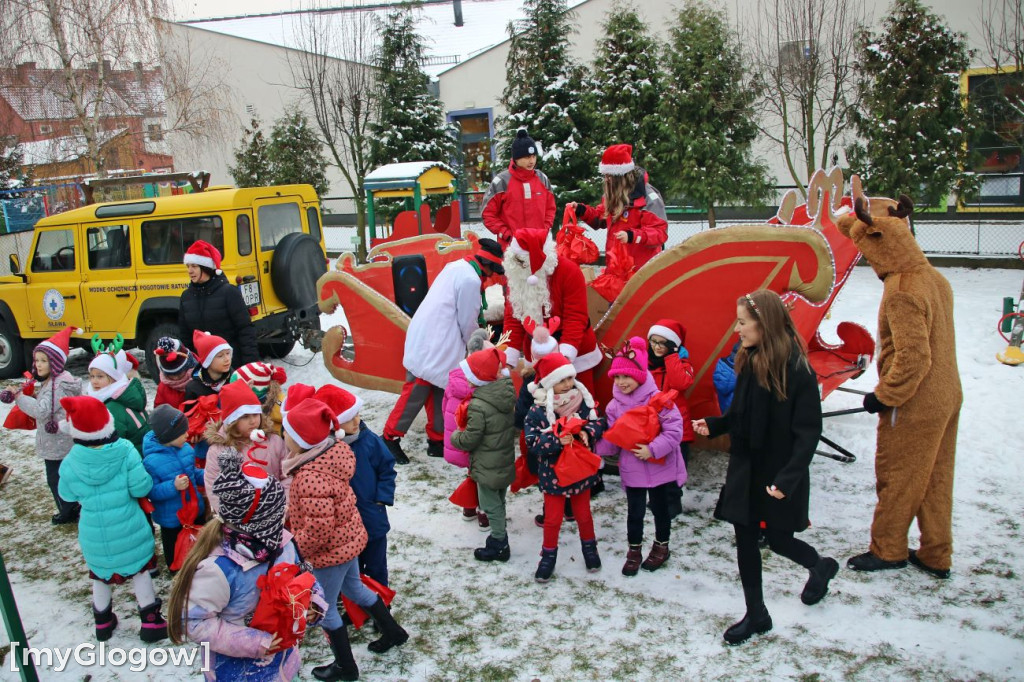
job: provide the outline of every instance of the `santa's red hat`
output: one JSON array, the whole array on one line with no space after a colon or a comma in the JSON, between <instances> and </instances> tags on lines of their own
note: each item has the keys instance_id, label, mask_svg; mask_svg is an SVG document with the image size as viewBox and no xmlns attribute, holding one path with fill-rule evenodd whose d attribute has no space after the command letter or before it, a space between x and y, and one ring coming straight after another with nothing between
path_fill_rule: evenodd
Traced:
<instances>
[{"instance_id":1,"label":"santa's red hat","mask_svg":"<svg viewBox=\"0 0 1024 682\"><path fill-rule=\"evenodd\" d=\"M615 144L606 148L602 156L602 159L599 165L599 171L601 175L610 175L617 176L624 175L634 170L635 166L632 156L632 145L626 144Z\"/></svg>"},{"instance_id":2,"label":"santa's red hat","mask_svg":"<svg viewBox=\"0 0 1024 682\"><path fill-rule=\"evenodd\" d=\"M214 358L222 351L227 350L232 351L231 347L224 338L217 336L205 331L195 330L193 336L193 346L195 347L197 358L202 366L208 369Z\"/></svg>"},{"instance_id":3,"label":"santa's red hat","mask_svg":"<svg viewBox=\"0 0 1024 682\"><path fill-rule=\"evenodd\" d=\"M559 352L553 352L542 357L534 366L536 372L537 380L542 387L549 390L556 384L566 378L575 377L577 373L575 368L567 358Z\"/></svg>"},{"instance_id":4,"label":"santa's red hat","mask_svg":"<svg viewBox=\"0 0 1024 682\"><path fill-rule=\"evenodd\" d=\"M291 385L288 389L281 407L282 415L293 409L307 399L314 397L316 391L313 386L299 383Z\"/></svg>"},{"instance_id":5,"label":"santa's red hat","mask_svg":"<svg viewBox=\"0 0 1024 682\"><path fill-rule=\"evenodd\" d=\"M550 237L549 231L541 229L520 229L516 233L507 250L507 254L513 256L528 256L531 274L527 281L531 284L537 283L537 273L543 268L548 257L545 246Z\"/></svg>"},{"instance_id":6,"label":"santa's red hat","mask_svg":"<svg viewBox=\"0 0 1024 682\"><path fill-rule=\"evenodd\" d=\"M653 335L658 335L672 342L678 347L685 346L686 329L682 324L674 320L665 318L660 320L649 328L647 335L648 340Z\"/></svg>"},{"instance_id":7,"label":"santa's red hat","mask_svg":"<svg viewBox=\"0 0 1024 682\"><path fill-rule=\"evenodd\" d=\"M328 384L317 389L313 397L327 405L336 417L339 423L346 423L358 415L363 405L362 398L338 386Z\"/></svg>"},{"instance_id":8,"label":"santa's red hat","mask_svg":"<svg viewBox=\"0 0 1024 682\"><path fill-rule=\"evenodd\" d=\"M282 425L285 432L303 449L308 450L323 444L339 427L339 423L332 410L324 403L316 399L307 399L288 412L284 417Z\"/></svg>"},{"instance_id":9,"label":"santa's red hat","mask_svg":"<svg viewBox=\"0 0 1024 682\"><path fill-rule=\"evenodd\" d=\"M255 415L262 414L262 407L259 399L246 382L238 381L226 385L220 390L219 398L224 425L230 425L245 415Z\"/></svg>"},{"instance_id":10,"label":"santa's red hat","mask_svg":"<svg viewBox=\"0 0 1024 682\"><path fill-rule=\"evenodd\" d=\"M184 265L192 264L204 267L214 271L218 274L222 274L222 270L220 269L222 257L219 251L211 244L205 241L199 240L191 245L187 250L183 259Z\"/></svg>"},{"instance_id":11,"label":"santa's red hat","mask_svg":"<svg viewBox=\"0 0 1024 682\"><path fill-rule=\"evenodd\" d=\"M84 441L101 441L110 439L115 433L115 425L113 417L101 401L91 396L73 396L60 398L60 404L67 414L66 429L73 439Z\"/></svg>"},{"instance_id":12,"label":"santa's red hat","mask_svg":"<svg viewBox=\"0 0 1024 682\"><path fill-rule=\"evenodd\" d=\"M502 373L505 362L505 354L494 346L473 353L463 360L459 364L468 382L475 386L482 386L497 380Z\"/></svg>"}]
</instances>

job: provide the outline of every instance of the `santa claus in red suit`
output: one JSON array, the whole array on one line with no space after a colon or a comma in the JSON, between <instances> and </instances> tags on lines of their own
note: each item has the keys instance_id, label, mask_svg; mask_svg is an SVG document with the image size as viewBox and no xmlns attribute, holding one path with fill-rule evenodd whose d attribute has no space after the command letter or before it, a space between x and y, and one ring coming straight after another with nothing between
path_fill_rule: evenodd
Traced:
<instances>
[{"instance_id":1,"label":"santa claus in red suit","mask_svg":"<svg viewBox=\"0 0 1024 682\"><path fill-rule=\"evenodd\" d=\"M503 263L508 285L503 331L510 334L506 355L507 364L515 368L521 358L532 364L529 334L524 330L523 321L528 317L535 321L543 320L546 326L553 316L561 320L555 335L559 350L577 369L577 379L589 387L592 386L592 369L601 362L602 357L588 313L587 286L583 273L577 264L556 254L555 243L547 230L525 229L517 231L505 253Z\"/></svg>"}]
</instances>

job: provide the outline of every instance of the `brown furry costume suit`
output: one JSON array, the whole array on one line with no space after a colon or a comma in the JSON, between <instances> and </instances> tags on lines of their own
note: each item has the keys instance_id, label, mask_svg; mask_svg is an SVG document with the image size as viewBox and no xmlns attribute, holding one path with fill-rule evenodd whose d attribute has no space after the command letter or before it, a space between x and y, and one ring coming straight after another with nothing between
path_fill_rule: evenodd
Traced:
<instances>
[{"instance_id":1,"label":"brown furry costume suit","mask_svg":"<svg viewBox=\"0 0 1024 682\"><path fill-rule=\"evenodd\" d=\"M904 219L914 207L908 198L901 195L898 209L889 208L887 216L869 216L862 199L858 198L856 216L845 216L838 221L839 230L853 241L885 285L879 311L878 384L873 394L883 406L877 430L876 487L878 500L871 529L870 553L886 561L902 561L908 559L908 529L916 516L922 534L917 558L929 567L945 571L951 567L952 543L951 513L955 448L962 393L955 352L952 290L947 280L928 262Z\"/></svg>"}]
</instances>

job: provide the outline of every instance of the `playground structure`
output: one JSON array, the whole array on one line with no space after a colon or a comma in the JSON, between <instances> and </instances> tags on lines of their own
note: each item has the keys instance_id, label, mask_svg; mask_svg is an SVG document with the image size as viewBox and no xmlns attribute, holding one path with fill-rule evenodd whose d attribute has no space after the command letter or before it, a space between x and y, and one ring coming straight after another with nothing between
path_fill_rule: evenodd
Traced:
<instances>
[{"instance_id":1,"label":"playground structure","mask_svg":"<svg viewBox=\"0 0 1024 682\"><path fill-rule=\"evenodd\" d=\"M1015 305L1012 297L1004 298L1003 315L997 324L997 331L1008 344L1006 349L996 354L997 359L1004 364L1014 366L1024 364L1024 353L1021 348L1024 337L1024 284L1021 293ZM1018 248L1018 256L1024 261L1024 240Z\"/></svg>"},{"instance_id":2,"label":"playground structure","mask_svg":"<svg viewBox=\"0 0 1024 682\"><path fill-rule=\"evenodd\" d=\"M454 171L443 162L422 161L390 164L377 168L365 176L364 184L367 200L367 218L370 234L370 246L374 247L385 243L422 235L443 234L458 240L461 236L460 202L457 197L458 186ZM406 209L396 215L389 234L378 237L377 233L375 200L388 198L405 198ZM451 203L440 208L431 221L430 206L423 200L431 195L448 195L453 197Z\"/></svg>"},{"instance_id":3,"label":"playground structure","mask_svg":"<svg viewBox=\"0 0 1024 682\"><path fill-rule=\"evenodd\" d=\"M589 301L590 314L599 342L614 348L663 317L679 319L688 325L687 345L695 371L695 382L686 395L693 418L720 414L712 379L715 363L732 349L736 299L743 294L763 287L778 292L790 308L796 327L809 347L809 358L818 375L823 400L846 381L861 374L874 355L874 340L864 327L847 321L838 325L839 344L827 343L817 330L861 255L853 244L837 231L835 216L852 210L853 196L864 195L855 177L850 196L844 196L844 178L838 168L827 174L820 170L810 179L807 203L799 205L795 191L785 197L775 217L766 222L718 228L702 232L662 252L634 274L611 304L592 291ZM400 352L414 306L404 306L399 269L408 258L421 259L424 272L420 287L423 291L446 264L476 251L477 236L469 232L464 239L429 233L380 242L370 251L367 264L359 264L347 253L317 282L321 312L330 313L342 305L349 327L336 326L326 332L323 342L325 366L338 381L370 389L399 392L406 377ZM596 368L596 400L606 404L611 390L604 363ZM827 440L823 441L841 453L821 453L842 461L853 461L855 456ZM871 200L871 210L881 212L896 202L882 198ZM589 281L598 269L583 266ZM826 416L862 411L858 409L831 413Z\"/></svg>"}]
</instances>

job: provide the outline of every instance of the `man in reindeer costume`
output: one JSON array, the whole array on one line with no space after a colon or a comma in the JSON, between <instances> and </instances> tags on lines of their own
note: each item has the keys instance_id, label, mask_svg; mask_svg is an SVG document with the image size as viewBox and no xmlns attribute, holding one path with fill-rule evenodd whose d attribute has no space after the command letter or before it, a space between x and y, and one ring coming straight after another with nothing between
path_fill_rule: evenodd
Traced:
<instances>
[{"instance_id":1,"label":"man in reindeer costume","mask_svg":"<svg viewBox=\"0 0 1024 682\"><path fill-rule=\"evenodd\" d=\"M534 360L532 345L526 341L535 331L523 329L525 319L553 328L552 334L557 343L557 350L568 359L577 371L577 379L592 391L593 387L592 369L603 360L589 319L586 281L578 265L556 254L555 244L547 230L523 229L517 231L505 253L503 263L508 285L508 293L505 306L504 331L509 337L505 360L514 369L522 358L531 364ZM559 325L548 325L553 317L559 318Z\"/></svg>"},{"instance_id":2,"label":"man in reindeer costume","mask_svg":"<svg viewBox=\"0 0 1024 682\"><path fill-rule=\"evenodd\" d=\"M897 207L888 207L887 215L871 215L863 197L855 198L855 216L842 217L837 226L858 248L885 285L879 313L878 385L863 399L866 411L878 414L876 473L877 504L871 529L870 551L851 558L847 567L861 572L903 568L909 563L938 578L949 578L952 552L952 497L955 447L962 394L956 359L952 291L948 282L926 259L905 221L914 207L909 198L902 194ZM919 550L908 550L908 530L916 517L921 534Z\"/></svg>"}]
</instances>

